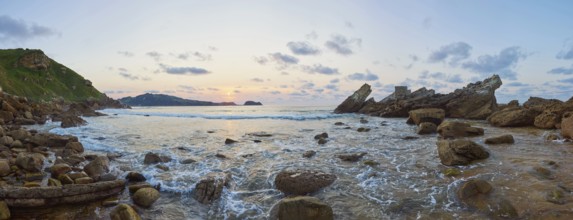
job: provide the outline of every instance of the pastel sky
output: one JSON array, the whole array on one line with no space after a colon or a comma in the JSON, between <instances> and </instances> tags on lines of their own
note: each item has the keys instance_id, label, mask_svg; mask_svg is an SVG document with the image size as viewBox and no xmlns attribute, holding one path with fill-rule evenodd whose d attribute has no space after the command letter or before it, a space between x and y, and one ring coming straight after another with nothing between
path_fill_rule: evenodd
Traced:
<instances>
[{"instance_id":1,"label":"pastel sky","mask_svg":"<svg viewBox=\"0 0 573 220\"><path fill-rule=\"evenodd\" d=\"M374 99L379 100L392 92L395 85L407 85L413 90L426 86L444 94L497 73L505 84L496 92L499 103L518 98L522 102L533 96L566 100L573 96L573 0L551 1L496 0L464 1L457 0L393 1L378 0L368 1L309 0L183 1L153 1L149 0L127 1L105 0L92 1L62 0L12 1L0 0L0 48L40 48L49 56L91 80L96 88L115 98L138 95L146 92L167 94L199 100L243 102L247 100L261 101L266 104L330 105L339 103L364 83L372 85Z\"/></svg>"}]
</instances>

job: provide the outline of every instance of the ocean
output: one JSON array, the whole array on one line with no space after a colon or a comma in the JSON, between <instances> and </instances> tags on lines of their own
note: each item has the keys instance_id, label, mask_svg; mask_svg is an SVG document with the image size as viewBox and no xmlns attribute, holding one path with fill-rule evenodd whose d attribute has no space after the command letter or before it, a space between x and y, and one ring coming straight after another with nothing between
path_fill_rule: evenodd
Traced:
<instances>
[{"instance_id":1,"label":"ocean","mask_svg":"<svg viewBox=\"0 0 573 220\"><path fill-rule=\"evenodd\" d=\"M465 121L475 126L485 128L485 136L469 138L490 151L490 158L465 166L455 166L462 174L452 177L444 174L449 167L441 164L438 156L436 143L439 135L416 135L416 126L406 125L406 118L384 118L353 114L332 114L334 106L314 107L286 106L217 106L213 107L138 107L131 109L108 109L100 111L108 116L83 118L89 123L85 126L63 129L53 122L31 128L62 134L70 134L78 137L86 149L86 154L104 155L111 153L122 155L111 162L112 172L123 178L129 170L141 172L150 184L161 186L161 198L150 208L139 213L145 219L268 219L270 209L285 196L274 187L274 177L283 169L301 169L318 170L337 175L337 180L332 184L311 195L333 207L335 219L451 219L488 218L487 214L470 209L457 199L456 191L464 180L476 178L487 180L494 188L491 197L512 202L520 216L535 216L547 212L571 212L573 203L559 204L548 202L547 195L556 189L573 189L573 163L571 159L573 148L570 143L561 141L546 141L544 137L554 131L531 128L495 128L482 121ZM209 172L222 172L232 173L232 186L224 190L221 198L207 206L194 200L192 194L195 184ZM170 156L173 160L165 164L170 170L165 171L153 165L143 165L144 155L149 152ZM485 145L484 138L501 134L512 134L517 142L511 145ZM367 153L359 162L342 162L336 155L362 152ZM536 175L536 167L547 167L551 172L551 179ZM328 143L320 146L313 136L324 132L328 133ZM96 217L106 218L112 208L100 208L93 210ZM312 149L318 153L313 158L303 158L302 153ZM131 203L128 192L124 192L120 198L121 202ZM187 165L179 162L187 158L198 161ZM227 137L239 142L228 145L224 143ZM366 165L364 161L374 161L379 165ZM357 132L360 127L371 129L367 132ZM218 158L216 154L226 155L227 159ZM568 192L565 198L571 200ZM341 127L336 122L345 123Z\"/></svg>"}]
</instances>

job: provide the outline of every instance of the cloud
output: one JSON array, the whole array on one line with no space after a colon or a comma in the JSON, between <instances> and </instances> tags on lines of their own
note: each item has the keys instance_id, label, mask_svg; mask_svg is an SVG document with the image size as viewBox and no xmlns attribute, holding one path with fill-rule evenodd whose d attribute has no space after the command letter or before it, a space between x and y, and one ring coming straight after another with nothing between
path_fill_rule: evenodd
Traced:
<instances>
[{"instance_id":1,"label":"cloud","mask_svg":"<svg viewBox=\"0 0 573 220\"><path fill-rule=\"evenodd\" d=\"M279 91L271 91L270 93L274 95L277 95L282 93Z\"/></svg>"},{"instance_id":2,"label":"cloud","mask_svg":"<svg viewBox=\"0 0 573 220\"><path fill-rule=\"evenodd\" d=\"M232 92L237 93L242 93L238 90L235 90Z\"/></svg>"},{"instance_id":3,"label":"cloud","mask_svg":"<svg viewBox=\"0 0 573 220\"><path fill-rule=\"evenodd\" d=\"M419 76L418 78L421 79L431 79L443 81L451 83L463 83L463 81L460 74L456 74L452 75L450 74L446 74L442 72L437 72L431 73L428 71L423 71Z\"/></svg>"},{"instance_id":4,"label":"cloud","mask_svg":"<svg viewBox=\"0 0 573 220\"><path fill-rule=\"evenodd\" d=\"M253 60L261 65L266 65L264 64L268 63L269 60L265 57L253 57Z\"/></svg>"},{"instance_id":5,"label":"cloud","mask_svg":"<svg viewBox=\"0 0 573 220\"><path fill-rule=\"evenodd\" d=\"M512 87L522 87L529 86L529 84L527 84L519 82L513 82L505 84L505 86Z\"/></svg>"},{"instance_id":6,"label":"cloud","mask_svg":"<svg viewBox=\"0 0 573 220\"><path fill-rule=\"evenodd\" d=\"M333 91L338 91L339 89L338 85L330 84L329 84L325 86L325 88Z\"/></svg>"},{"instance_id":7,"label":"cloud","mask_svg":"<svg viewBox=\"0 0 573 220\"><path fill-rule=\"evenodd\" d=\"M306 39L310 40L314 40L318 39L318 36L316 32L314 31L312 31L312 32L308 34L304 37L306 37Z\"/></svg>"},{"instance_id":8,"label":"cloud","mask_svg":"<svg viewBox=\"0 0 573 220\"><path fill-rule=\"evenodd\" d=\"M432 63L449 61L448 63L453 66L457 65L459 61L466 59L470 56L470 51L473 49L470 45L464 42L458 42L443 46L439 49L431 53L428 58L428 62Z\"/></svg>"},{"instance_id":9,"label":"cloud","mask_svg":"<svg viewBox=\"0 0 573 220\"><path fill-rule=\"evenodd\" d=\"M162 60L161 59L163 55L160 53L156 51L151 51L147 53L146 54L146 55L152 58L156 61Z\"/></svg>"},{"instance_id":10,"label":"cloud","mask_svg":"<svg viewBox=\"0 0 573 220\"><path fill-rule=\"evenodd\" d=\"M252 78L251 81L256 82L260 82L258 83L264 82L264 80L260 78Z\"/></svg>"},{"instance_id":11,"label":"cloud","mask_svg":"<svg viewBox=\"0 0 573 220\"><path fill-rule=\"evenodd\" d=\"M316 55L320 53L320 50L315 47L314 47L308 42L289 42L288 41L287 46L291 51L293 53L297 55Z\"/></svg>"},{"instance_id":12,"label":"cloud","mask_svg":"<svg viewBox=\"0 0 573 220\"><path fill-rule=\"evenodd\" d=\"M163 90L163 93L172 94L177 92L173 90Z\"/></svg>"},{"instance_id":13,"label":"cloud","mask_svg":"<svg viewBox=\"0 0 573 220\"><path fill-rule=\"evenodd\" d=\"M209 54L198 52L185 52L187 53L182 53L177 55L177 58L183 60L187 60L191 57L194 57L196 61L207 61L212 60L212 56Z\"/></svg>"},{"instance_id":14,"label":"cloud","mask_svg":"<svg viewBox=\"0 0 573 220\"><path fill-rule=\"evenodd\" d=\"M118 70L122 71L118 73L121 76L125 78L133 81L138 80L148 81L151 80L150 78L146 77L141 77L134 74L128 73L126 69L124 68L119 68Z\"/></svg>"},{"instance_id":15,"label":"cloud","mask_svg":"<svg viewBox=\"0 0 573 220\"><path fill-rule=\"evenodd\" d=\"M221 90L217 88L213 88L209 87L211 88L207 88L207 90L214 91L219 91Z\"/></svg>"},{"instance_id":16,"label":"cloud","mask_svg":"<svg viewBox=\"0 0 573 220\"><path fill-rule=\"evenodd\" d=\"M288 65L293 64L297 64L299 61L299 59L293 56L288 55L277 52L278 53L275 53L269 54L269 57L275 62L279 64Z\"/></svg>"},{"instance_id":17,"label":"cloud","mask_svg":"<svg viewBox=\"0 0 573 220\"><path fill-rule=\"evenodd\" d=\"M345 25L348 29L349 28L353 29L354 27L354 26L351 22L347 21L346 23L345 21Z\"/></svg>"},{"instance_id":18,"label":"cloud","mask_svg":"<svg viewBox=\"0 0 573 220\"><path fill-rule=\"evenodd\" d=\"M569 78L565 79L559 80L559 82L570 84L573 84L573 78Z\"/></svg>"},{"instance_id":19,"label":"cloud","mask_svg":"<svg viewBox=\"0 0 573 220\"><path fill-rule=\"evenodd\" d=\"M183 89L185 90L194 91L197 89L193 88L195 87L183 85L179 85L178 87Z\"/></svg>"},{"instance_id":20,"label":"cloud","mask_svg":"<svg viewBox=\"0 0 573 220\"><path fill-rule=\"evenodd\" d=\"M321 64L315 64L311 66L303 66L302 68L305 72L313 74L314 73L322 74L327 75L334 75L339 74L338 70L339 69L326 66L324 66Z\"/></svg>"},{"instance_id":21,"label":"cloud","mask_svg":"<svg viewBox=\"0 0 573 220\"><path fill-rule=\"evenodd\" d=\"M133 57L134 55L134 53L127 51L118 51L117 53L126 57Z\"/></svg>"},{"instance_id":22,"label":"cloud","mask_svg":"<svg viewBox=\"0 0 573 220\"><path fill-rule=\"evenodd\" d=\"M214 46L208 46L208 49L211 51L218 51L218 48Z\"/></svg>"},{"instance_id":23,"label":"cloud","mask_svg":"<svg viewBox=\"0 0 573 220\"><path fill-rule=\"evenodd\" d=\"M158 90L146 90L143 92L148 93L160 93L160 91Z\"/></svg>"},{"instance_id":24,"label":"cloud","mask_svg":"<svg viewBox=\"0 0 573 220\"><path fill-rule=\"evenodd\" d=\"M105 90L107 91L102 91L106 94L122 94L131 92L132 91L124 90Z\"/></svg>"},{"instance_id":25,"label":"cloud","mask_svg":"<svg viewBox=\"0 0 573 220\"><path fill-rule=\"evenodd\" d=\"M339 83L341 81L338 79L337 79L330 80L330 83L335 84L335 83Z\"/></svg>"},{"instance_id":26,"label":"cloud","mask_svg":"<svg viewBox=\"0 0 573 220\"><path fill-rule=\"evenodd\" d=\"M315 86L315 84L311 82L309 82L304 84L299 88L302 89L313 89Z\"/></svg>"},{"instance_id":27,"label":"cloud","mask_svg":"<svg viewBox=\"0 0 573 220\"><path fill-rule=\"evenodd\" d=\"M568 60L573 59L573 42L570 41L565 43L564 47L556 56L557 59L561 59Z\"/></svg>"},{"instance_id":28,"label":"cloud","mask_svg":"<svg viewBox=\"0 0 573 220\"><path fill-rule=\"evenodd\" d=\"M194 67L173 67L162 64L160 64L160 66L163 70L165 72L169 74L182 75L201 75L208 74L211 73L207 70L202 68Z\"/></svg>"},{"instance_id":29,"label":"cloud","mask_svg":"<svg viewBox=\"0 0 573 220\"><path fill-rule=\"evenodd\" d=\"M549 71L548 72L548 73L553 74L558 74L569 75L573 74L573 64L570 68L562 67L555 68Z\"/></svg>"},{"instance_id":30,"label":"cloud","mask_svg":"<svg viewBox=\"0 0 573 220\"><path fill-rule=\"evenodd\" d=\"M341 55L350 55L354 53L354 47L362 45L361 44L362 40L359 38L355 38L349 39L342 35L336 34L338 35L333 35L330 40L325 43L325 46L329 49Z\"/></svg>"},{"instance_id":31,"label":"cloud","mask_svg":"<svg viewBox=\"0 0 573 220\"><path fill-rule=\"evenodd\" d=\"M480 56L474 61L469 61L462 64L462 68L466 69L473 72L483 75L498 74L502 77L511 80L516 80L517 73L512 70L517 64L520 60L525 59L528 55L524 53L520 47L514 47L516 46L503 49L498 55L484 55Z\"/></svg>"},{"instance_id":32,"label":"cloud","mask_svg":"<svg viewBox=\"0 0 573 220\"><path fill-rule=\"evenodd\" d=\"M35 24L34 23L30 24L22 20L17 20L6 15L2 15L0 18L0 42L5 41L22 41L38 37L47 37L56 35L60 35L57 31L47 27Z\"/></svg>"},{"instance_id":33,"label":"cloud","mask_svg":"<svg viewBox=\"0 0 573 220\"><path fill-rule=\"evenodd\" d=\"M375 74L372 73L367 70L367 73L356 73L348 75L348 77L347 78L351 80L362 81L374 81L379 79L379 77Z\"/></svg>"}]
</instances>

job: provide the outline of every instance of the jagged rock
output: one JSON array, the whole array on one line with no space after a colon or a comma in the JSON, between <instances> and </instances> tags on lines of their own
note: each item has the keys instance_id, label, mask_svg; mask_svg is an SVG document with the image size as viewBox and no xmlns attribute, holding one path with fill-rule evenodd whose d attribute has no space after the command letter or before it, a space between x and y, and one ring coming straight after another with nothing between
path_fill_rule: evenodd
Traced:
<instances>
[{"instance_id":1,"label":"jagged rock","mask_svg":"<svg viewBox=\"0 0 573 220\"><path fill-rule=\"evenodd\" d=\"M343 161L350 162L356 162L360 160L360 159L368 153L365 152L360 152L362 153L346 154L337 155L337 157Z\"/></svg>"},{"instance_id":2,"label":"jagged rock","mask_svg":"<svg viewBox=\"0 0 573 220\"><path fill-rule=\"evenodd\" d=\"M107 157L103 156L98 156L98 157L89 163L85 166L84 165L83 171L90 177L97 181L99 180L101 176L108 172L109 172L109 160Z\"/></svg>"},{"instance_id":3,"label":"jagged rock","mask_svg":"<svg viewBox=\"0 0 573 220\"><path fill-rule=\"evenodd\" d=\"M573 137L573 112L567 112L565 113L564 113L562 118L561 121L561 135L565 138L572 139Z\"/></svg>"},{"instance_id":4,"label":"jagged rock","mask_svg":"<svg viewBox=\"0 0 573 220\"><path fill-rule=\"evenodd\" d=\"M315 192L323 188L332 184L336 180L336 176L332 174L329 174L318 171L302 170L295 171L281 171L276 177L274 182L277 189L288 195L292 194L295 195L304 195Z\"/></svg>"},{"instance_id":5,"label":"jagged rock","mask_svg":"<svg viewBox=\"0 0 573 220\"><path fill-rule=\"evenodd\" d=\"M476 160L485 159L489 157L489 153L481 146L474 142L467 140L455 139L457 140L442 140L437 142L438 150L438 154L442 164L450 166L459 165L467 165Z\"/></svg>"},{"instance_id":6,"label":"jagged rock","mask_svg":"<svg viewBox=\"0 0 573 220\"><path fill-rule=\"evenodd\" d=\"M485 134L483 128L473 127L466 123L454 121L445 121L437 127L437 131L440 135L441 136L445 138L457 138L462 137L477 136Z\"/></svg>"},{"instance_id":7,"label":"jagged rock","mask_svg":"<svg viewBox=\"0 0 573 220\"><path fill-rule=\"evenodd\" d=\"M296 196L298 197L286 198L282 199L279 203L272 208L270 215L272 219L284 220L282 219L289 220L330 220L334 219L333 215L333 211L331 207L321 201L317 198L308 196Z\"/></svg>"},{"instance_id":8,"label":"jagged rock","mask_svg":"<svg viewBox=\"0 0 573 220\"><path fill-rule=\"evenodd\" d=\"M6 202L2 201L0 201L0 220L7 220L11 218L11 213Z\"/></svg>"},{"instance_id":9,"label":"jagged rock","mask_svg":"<svg viewBox=\"0 0 573 220\"><path fill-rule=\"evenodd\" d=\"M134 203L140 206L147 208L151 207L152 204L158 199L159 199L160 195L159 191L153 188L143 188L138 190L131 196L134 202Z\"/></svg>"},{"instance_id":10,"label":"jagged rock","mask_svg":"<svg viewBox=\"0 0 573 220\"><path fill-rule=\"evenodd\" d=\"M203 178L197 183L195 187L194 198L198 201L204 204L208 204L217 199L220 198L223 188L229 186L231 179L231 175L226 173L220 172L215 173L211 173L207 174L207 176Z\"/></svg>"},{"instance_id":11,"label":"jagged rock","mask_svg":"<svg viewBox=\"0 0 573 220\"><path fill-rule=\"evenodd\" d=\"M492 137L485 139L485 143L488 144L512 144L514 143L514 139L513 136L508 134L509 135L504 135L493 137Z\"/></svg>"},{"instance_id":12,"label":"jagged rock","mask_svg":"<svg viewBox=\"0 0 573 220\"><path fill-rule=\"evenodd\" d=\"M413 110L409 112L409 117L415 125L420 125L420 123L426 122L430 122L436 125L437 126L441 124L445 117L445 112L443 109L433 108L425 108L423 109L419 109Z\"/></svg>"},{"instance_id":13,"label":"jagged rock","mask_svg":"<svg viewBox=\"0 0 573 220\"><path fill-rule=\"evenodd\" d=\"M61 120L61 127L63 128L76 127L80 126L85 125L88 123L80 117L75 115L65 115L67 116L63 116Z\"/></svg>"},{"instance_id":14,"label":"jagged rock","mask_svg":"<svg viewBox=\"0 0 573 220\"><path fill-rule=\"evenodd\" d=\"M430 90L423 88L413 92L407 92L405 87L396 87L396 92L379 102L371 104L369 103L359 110L360 113L385 117L407 117L410 110L425 108L439 108L445 110L445 116L453 118L480 119L484 119L497 110L497 104L495 96L495 90L501 86L502 82L498 75L495 75L482 81L469 84L462 89L458 89L451 93L447 94L435 94L435 90Z\"/></svg>"},{"instance_id":15,"label":"jagged rock","mask_svg":"<svg viewBox=\"0 0 573 220\"><path fill-rule=\"evenodd\" d=\"M487 118L487 120L491 125L499 127L511 127L530 126L534 124L536 116L541 112L532 109L528 109L523 107L516 107L512 108L507 108L503 110L494 113Z\"/></svg>"},{"instance_id":16,"label":"jagged rock","mask_svg":"<svg viewBox=\"0 0 573 220\"><path fill-rule=\"evenodd\" d=\"M419 124L416 132L421 135L424 134L431 134L436 133L437 129L437 125L431 122L423 122Z\"/></svg>"},{"instance_id":17,"label":"jagged rock","mask_svg":"<svg viewBox=\"0 0 573 220\"><path fill-rule=\"evenodd\" d=\"M334 111L336 113L353 113L359 111L363 106L366 99L370 94L372 91L370 85L366 84L364 84L356 91L338 106Z\"/></svg>"},{"instance_id":18,"label":"jagged rock","mask_svg":"<svg viewBox=\"0 0 573 220\"><path fill-rule=\"evenodd\" d=\"M44 163L44 159L45 159L43 155L38 153L19 153L16 159L16 165L20 168L27 171L32 172L41 172Z\"/></svg>"},{"instance_id":19,"label":"jagged rock","mask_svg":"<svg viewBox=\"0 0 573 220\"><path fill-rule=\"evenodd\" d=\"M130 205L126 204L119 204L118 206L113 209L110 213L110 218L113 220L141 220L140 216L137 213Z\"/></svg>"}]
</instances>

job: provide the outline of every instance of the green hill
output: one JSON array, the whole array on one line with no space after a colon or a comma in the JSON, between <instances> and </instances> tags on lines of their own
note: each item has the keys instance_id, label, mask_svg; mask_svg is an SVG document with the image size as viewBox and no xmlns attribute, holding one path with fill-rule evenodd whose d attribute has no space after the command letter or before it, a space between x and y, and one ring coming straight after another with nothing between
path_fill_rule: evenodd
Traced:
<instances>
[{"instance_id":1,"label":"green hill","mask_svg":"<svg viewBox=\"0 0 573 220\"><path fill-rule=\"evenodd\" d=\"M122 103L132 106L233 106L237 104L230 102L226 102L218 103L207 101L202 101L185 99L174 96L167 95L161 94L151 94L147 93L134 97L125 97L118 100Z\"/></svg>"},{"instance_id":2,"label":"green hill","mask_svg":"<svg viewBox=\"0 0 573 220\"><path fill-rule=\"evenodd\" d=\"M14 95L26 97L29 99L37 101L44 100L48 101L57 98L62 98L67 101L82 101L90 99L100 99L105 96L92 86L91 82L72 70L46 56L43 51L39 50L19 49L0 49L0 90Z\"/></svg>"}]
</instances>

